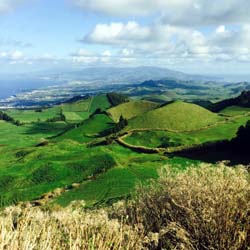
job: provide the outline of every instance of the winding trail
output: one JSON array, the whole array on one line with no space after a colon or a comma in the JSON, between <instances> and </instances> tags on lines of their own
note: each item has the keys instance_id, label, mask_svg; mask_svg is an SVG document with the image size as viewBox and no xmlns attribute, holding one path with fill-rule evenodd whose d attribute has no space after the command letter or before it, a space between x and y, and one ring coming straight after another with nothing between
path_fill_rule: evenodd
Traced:
<instances>
[{"instance_id":1,"label":"winding trail","mask_svg":"<svg viewBox=\"0 0 250 250\"><path fill-rule=\"evenodd\" d=\"M225 118L223 121L219 121L213 124L211 124L196 130L176 130L157 128L149 128L133 129L129 130L118 136L116 140L117 143L124 147L128 148L137 152L152 154L157 153L178 153L185 150L194 150L199 148L204 144L208 145L212 145L216 143L221 142L221 140L217 141L210 142L190 145L173 147L163 148L154 148L130 144L123 140L130 136L134 133L139 132L158 131L162 131L174 133L191 133L203 131L228 123L238 119L239 118L247 117L250 116L250 112L246 113L242 115L233 116L222 116Z\"/></svg>"}]
</instances>

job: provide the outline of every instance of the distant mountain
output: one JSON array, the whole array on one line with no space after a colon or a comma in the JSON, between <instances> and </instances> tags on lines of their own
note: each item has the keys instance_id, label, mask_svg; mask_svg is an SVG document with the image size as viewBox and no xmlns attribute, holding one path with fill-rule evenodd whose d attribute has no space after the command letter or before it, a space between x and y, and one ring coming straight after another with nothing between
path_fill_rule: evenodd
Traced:
<instances>
[{"instance_id":1,"label":"distant mountain","mask_svg":"<svg viewBox=\"0 0 250 250\"><path fill-rule=\"evenodd\" d=\"M134 98L140 98L146 100L162 103L174 100L182 100L188 102L192 102L198 100L203 102L206 101L216 102L223 99L230 98L239 94L244 90L250 89L250 83L244 82L234 84L221 81L219 82L212 78L204 76L191 75L163 68L152 67L118 68L105 67L103 68L87 68L75 71L68 71L60 73L41 75L37 75L35 79L40 79L37 81L33 80L29 82L30 90L28 89L15 92L10 97L0 101L0 108L13 107L26 107L49 106L57 103L64 102L73 98L82 98L82 96L95 95L102 93L118 92ZM43 83L50 83L41 88L40 81Z\"/></svg>"},{"instance_id":2,"label":"distant mountain","mask_svg":"<svg viewBox=\"0 0 250 250\"><path fill-rule=\"evenodd\" d=\"M146 81L137 86L142 87L159 88L163 88L174 89L178 88L187 89L205 90L209 89L209 87L196 84L192 81L182 81L174 79L170 79L166 80L152 80Z\"/></svg>"},{"instance_id":3,"label":"distant mountain","mask_svg":"<svg viewBox=\"0 0 250 250\"><path fill-rule=\"evenodd\" d=\"M177 71L171 70L166 68L152 67L128 67L124 68L114 67L103 67L101 68L86 68L81 70L69 72L64 76L70 75L79 80L86 80L84 81L93 80L100 80L106 83L111 83L111 82L132 84L133 83L138 83L149 80L154 79L154 80L161 79L168 79L191 80L197 80L202 81L217 80L222 78L215 77L211 77L199 75L193 75L187 74Z\"/></svg>"}]
</instances>

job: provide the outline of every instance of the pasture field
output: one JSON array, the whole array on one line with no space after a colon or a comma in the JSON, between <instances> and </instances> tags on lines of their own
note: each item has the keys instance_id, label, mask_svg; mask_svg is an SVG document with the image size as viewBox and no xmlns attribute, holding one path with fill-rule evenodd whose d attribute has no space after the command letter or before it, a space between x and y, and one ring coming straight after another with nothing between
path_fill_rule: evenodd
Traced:
<instances>
[{"instance_id":1,"label":"pasture field","mask_svg":"<svg viewBox=\"0 0 250 250\"><path fill-rule=\"evenodd\" d=\"M5 122L0 120L0 146L8 148L21 148L30 147L35 145L40 142L46 138L54 136L65 130L69 128L69 125L63 122L48 123L42 122L44 123L39 123L27 124L20 126L16 126L10 123Z\"/></svg>"},{"instance_id":2,"label":"pasture field","mask_svg":"<svg viewBox=\"0 0 250 250\"><path fill-rule=\"evenodd\" d=\"M50 119L59 116L60 111L60 107L58 106L54 106L56 107L44 109L40 110L43 112L38 112L35 110L22 110L12 109L5 112L16 120L18 120L23 123L30 123L39 121L44 122L48 119Z\"/></svg>"},{"instance_id":3,"label":"pasture field","mask_svg":"<svg viewBox=\"0 0 250 250\"><path fill-rule=\"evenodd\" d=\"M250 113L250 108L241 107L237 106L231 106L224 109L225 110L220 111L221 114L231 116L243 115L248 114Z\"/></svg>"},{"instance_id":4,"label":"pasture field","mask_svg":"<svg viewBox=\"0 0 250 250\"><path fill-rule=\"evenodd\" d=\"M91 97L89 97L89 98L81 100L71 103L65 103L60 105L64 113L65 112L87 112L89 111L89 107L91 103Z\"/></svg>"},{"instance_id":5,"label":"pasture field","mask_svg":"<svg viewBox=\"0 0 250 250\"><path fill-rule=\"evenodd\" d=\"M120 133L128 132L132 129L139 129L123 139L128 143L136 146L155 147L169 147L197 145L207 142L229 139L235 137L238 128L250 119L247 109L235 107L228 108L219 114L213 113L196 105L177 101L160 107L155 103L144 101L132 101L124 103L112 108L105 94L74 102L39 111L31 110L11 110L7 113L25 124L19 126L0 120L0 206L5 206L17 203L21 201L30 201L39 199L45 194L57 192L58 196L53 196L43 202L47 204L58 204L64 207L69 205L73 200L85 200L87 207L110 204L122 198L129 198L133 193L135 186L139 184L146 185L153 179L158 178L160 169L167 164L180 171L191 165L198 165L201 160L193 160L177 156L160 154L148 154L134 151L116 143L120 132L109 135L103 132L110 131L117 126L116 122L122 114L128 121L128 125ZM58 115L62 112L67 120L58 122L44 122ZM73 188L73 182L78 186ZM102 143L94 144L101 141ZM99 108L98 112L94 113Z\"/></svg>"},{"instance_id":6,"label":"pasture field","mask_svg":"<svg viewBox=\"0 0 250 250\"><path fill-rule=\"evenodd\" d=\"M92 98L90 97L86 99L85 99L72 103L68 103L60 105L62 112L65 117L67 122L71 123L75 123L80 122L83 120L85 120L89 117L90 113L89 112Z\"/></svg>"}]
</instances>

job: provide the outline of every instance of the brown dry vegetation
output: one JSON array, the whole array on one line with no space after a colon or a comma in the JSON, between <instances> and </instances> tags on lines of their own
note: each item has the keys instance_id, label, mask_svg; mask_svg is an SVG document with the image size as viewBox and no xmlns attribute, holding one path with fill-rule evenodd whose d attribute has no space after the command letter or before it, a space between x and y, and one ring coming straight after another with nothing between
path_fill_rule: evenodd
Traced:
<instances>
[{"instance_id":1,"label":"brown dry vegetation","mask_svg":"<svg viewBox=\"0 0 250 250\"><path fill-rule=\"evenodd\" d=\"M80 209L72 210L72 208L51 212L42 210L39 208L28 208L22 209L19 207L9 207L3 212L1 217L0 232L0 249L3 250L83 250L98 250L123 249L132 250L141 249L139 239L139 235L133 228L122 223L117 220L108 218L108 214L103 210L95 211L87 213Z\"/></svg>"},{"instance_id":2,"label":"brown dry vegetation","mask_svg":"<svg viewBox=\"0 0 250 250\"><path fill-rule=\"evenodd\" d=\"M157 249L210 250L245 250L250 249L250 176L245 167L229 168L222 163L215 166L204 164L198 167L191 167L182 173L168 166L162 170L160 179L147 188L139 188L137 197L127 204L118 203L109 208L95 211L85 211L74 204L67 208L54 211L50 211L39 208L24 208L16 207L6 208L0 215L0 249L12 250L23 249L72 249L76 250L85 249L112 249L116 250L123 249L148 249L152 250Z\"/></svg>"}]
</instances>

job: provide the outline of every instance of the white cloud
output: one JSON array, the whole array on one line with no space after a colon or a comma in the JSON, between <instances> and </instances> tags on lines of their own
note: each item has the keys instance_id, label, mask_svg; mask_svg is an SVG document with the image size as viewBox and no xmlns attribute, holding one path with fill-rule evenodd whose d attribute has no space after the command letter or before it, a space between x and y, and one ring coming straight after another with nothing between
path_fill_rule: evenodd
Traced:
<instances>
[{"instance_id":1,"label":"white cloud","mask_svg":"<svg viewBox=\"0 0 250 250\"><path fill-rule=\"evenodd\" d=\"M249 13L250 5L250 0L218 0L214 1L202 0L110 0L106 1L100 0L71 0L75 5L85 10L101 12L110 15L119 16L124 15L122 16L148 15L157 13L162 13L162 22L169 24L185 26L190 25L220 25L221 23L228 24L241 24L250 22L250 17Z\"/></svg>"},{"instance_id":2,"label":"white cloud","mask_svg":"<svg viewBox=\"0 0 250 250\"><path fill-rule=\"evenodd\" d=\"M152 12L152 10L156 10L158 9L154 7L158 5L152 0L106 0L108 1L100 0L71 0L71 2L77 6L83 9L100 12L111 15L117 15L115 16L126 15L146 15ZM160 2L162 1L156 0L156 2Z\"/></svg>"},{"instance_id":3,"label":"white cloud","mask_svg":"<svg viewBox=\"0 0 250 250\"><path fill-rule=\"evenodd\" d=\"M107 57L111 57L112 53L108 50L105 50L102 54L102 56Z\"/></svg>"},{"instance_id":4,"label":"white cloud","mask_svg":"<svg viewBox=\"0 0 250 250\"><path fill-rule=\"evenodd\" d=\"M98 63L109 63L112 57L113 57L111 51L109 50L104 50L103 52L99 53L91 51L84 49L80 49L75 52L71 54L71 58L73 63L81 64L90 65Z\"/></svg>"},{"instance_id":5,"label":"white cloud","mask_svg":"<svg viewBox=\"0 0 250 250\"><path fill-rule=\"evenodd\" d=\"M125 24L124 24L120 22L116 23L117 22L113 22L109 24L97 24L93 31L83 39L83 41L88 42L92 42L106 44L104 43L111 44L118 44L122 41L129 40L136 40L138 41L146 39L144 38L149 38L150 34L150 32L149 28L140 26L138 23L132 21Z\"/></svg>"},{"instance_id":6,"label":"white cloud","mask_svg":"<svg viewBox=\"0 0 250 250\"><path fill-rule=\"evenodd\" d=\"M13 39L6 38L0 37L0 46L5 47L14 47L25 48L32 47L32 44L28 42L21 41Z\"/></svg>"},{"instance_id":7,"label":"white cloud","mask_svg":"<svg viewBox=\"0 0 250 250\"><path fill-rule=\"evenodd\" d=\"M4 51L0 52L0 60L3 61L10 63L18 63L19 61L23 61L25 59L24 54L20 51L17 50L13 51Z\"/></svg>"},{"instance_id":8,"label":"white cloud","mask_svg":"<svg viewBox=\"0 0 250 250\"><path fill-rule=\"evenodd\" d=\"M123 51L121 53L124 57L128 57L134 54L134 51L130 49L125 48L121 50Z\"/></svg>"},{"instance_id":9,"label":"white cloud","mask_svg":"<svg viewBox=\"0 0 250 250\"><path fill-rule=\"evenodd\" d=\"M150 57L150 54L174 54L182 52L183 53L188 51L191 52L196 53L200 52L207 53L208 49L206 45L206 38L198 31L193 30L189 28L175 27L168 25L162 25L142 26L135 22L129 22L125 24L121 23L99 24L95 27L91 33L82 40L88 43L92 43L106 45L115 45L122 48L122 55L126 57L136 53L136 54L140 53L147 57L146 51Z\"/></svg>"},{"instance_id":10,"label":"white cloud","mask_svg":"<svg viewBox=\"0 0 250 250\"><path fill-rule=\"evenodd\" d=\"M10 54L10 58L13 60L22 60L24 58L24 54L20 51L15 51Z\"/></svg>"},{"instance_id":11,"label":"white cloud","mask_svg":"<svg viewBox=\"0 0 250 250\"><path fill-rule=\"evenodd\" d=\"M226 29L224 25L221 25L217 27L216 32L217 33L225 33Z\"/></svg>"},{"instance_id":12,"label":"white cloud","mask_svg":"<svg viewBox=\"0 0 250 250\"><path fill-rule=\"evenodd\" d=\"M12 50L14 51L0 51L0 63L5 64L22 64L26 65L39 64L44 63L42 64L50 63L55 64L59 62L65 60L56 56L48 53L43 53L45 54L35 56L29 55L24 54L22 51L16 50Z\"/></svg>"},{"instance_id":13,"label":"white cloud","mask_svg":"<svg viewBox=\"0 0 250 250\"><path fill-rule=\"evenodd\" d=\"M19 5L23 3L29 1L27 0L0 0L0 13L3 13L8 12L12 10L18 6Z\"/></svg>"},{"instance_id":14,"label":"white cloud","mask_svg":"<svg viewBox=\"0 0 250 250\"><path fill-rule=\"evenodd\" d=\"M171 24L176 25L188 26L189 25L195 26L214 25L220 25L221 23L228 24L241 24L245 23L250 22L249 10L250 8L250 1L246 0L219 0L215 1L199 0L188 0L186 1L181 1L186 3L184 4L174 5L170 5L163 11L162 22Z\"/></svg>"},{"instance_id":15,"label":"white cloud","mask_svg":"<svg viewBox=\"0 0 250 250\"><path fill-rule=\"evenodd\" d=\"M98 44L103 46L116 48L120 51L119 58L144 58L144 61L153 59L158 59L167 58L173 62L180 60L194 60L206 62L235 60L242 61L250 60L250 25L242 25L241 28L233 29L224 25L220 25L214 28L214 31L205 34L196 29L189 27L166 25L159 23L151 24L153 25L143 26L135 22L121 23L113 22L109 24L97 24L93 31L84 37L83 41L86 43Z\"/></svg>"}]
</instances>

